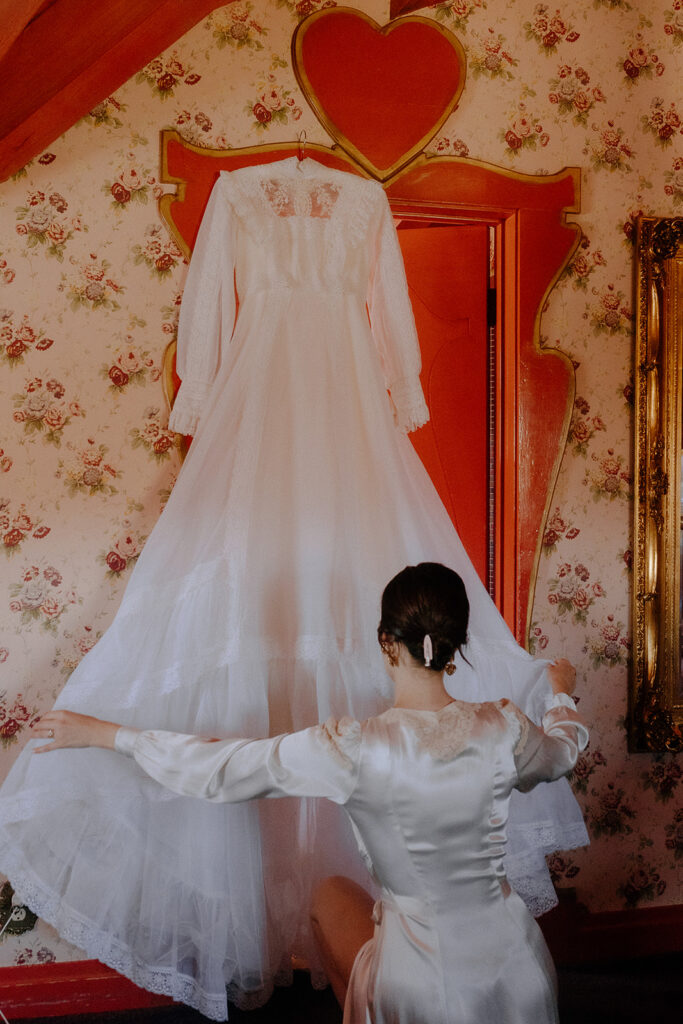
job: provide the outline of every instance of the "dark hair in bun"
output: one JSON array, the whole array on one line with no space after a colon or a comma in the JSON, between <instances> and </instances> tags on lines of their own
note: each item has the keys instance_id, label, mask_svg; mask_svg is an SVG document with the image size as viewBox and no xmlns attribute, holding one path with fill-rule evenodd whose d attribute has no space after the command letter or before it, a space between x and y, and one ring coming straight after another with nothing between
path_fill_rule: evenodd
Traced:
<instances>
[{"instance_id":1,"label":"dark hair in bun","mask_svg":"<svg viewBox=\"0 0 683 1024\"><path fill-rule=\"evenodd\" d=\"M433 671L443 672L456 653L466 643L469 614L469 603L462 579L456 572L439 563L425 562L404 569L388 583L382 595L380 620L378 634L380 640L393 638L402 643L417 662L424 664L424 637L429 634L433 652L430 667Z\"/></svg>"}]
</instances>

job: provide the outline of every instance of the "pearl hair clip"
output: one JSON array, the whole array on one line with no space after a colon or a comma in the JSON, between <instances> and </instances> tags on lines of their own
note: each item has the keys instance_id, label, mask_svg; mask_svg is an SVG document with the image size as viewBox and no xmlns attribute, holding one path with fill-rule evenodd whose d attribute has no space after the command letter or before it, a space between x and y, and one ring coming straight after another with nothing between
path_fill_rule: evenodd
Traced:
<instances>
[{"instance_id":1,"label":"pearl hair clip","mask_svg":"<svg viewBox=\"0 0 683 1024\"><path fill-rule=\"evenodd\" d=\"M433 657L433 648L430 634L426 633L424 637L423 642L423 650L425 667L429 667Z\"/></svg>"}]
</instances>

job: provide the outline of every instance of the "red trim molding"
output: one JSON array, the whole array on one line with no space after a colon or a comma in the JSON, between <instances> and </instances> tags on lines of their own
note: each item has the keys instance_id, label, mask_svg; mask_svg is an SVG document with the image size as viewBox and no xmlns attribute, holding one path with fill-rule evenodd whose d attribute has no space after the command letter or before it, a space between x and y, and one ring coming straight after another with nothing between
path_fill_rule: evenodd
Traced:
<instances>
[{"instance_id":1,"label":"red trim molding","mask_svg":"<svg viewBox=\"0 0 683 1024\"><path fill-rule=\"evenodd\" d=\"M83 1013L100 1013L170 1005L174 1002L170 998L149 993L96 960L0 968L0 1009L10 1022L38 1017L61 1017Z\"/></svg>"}]
</instances>

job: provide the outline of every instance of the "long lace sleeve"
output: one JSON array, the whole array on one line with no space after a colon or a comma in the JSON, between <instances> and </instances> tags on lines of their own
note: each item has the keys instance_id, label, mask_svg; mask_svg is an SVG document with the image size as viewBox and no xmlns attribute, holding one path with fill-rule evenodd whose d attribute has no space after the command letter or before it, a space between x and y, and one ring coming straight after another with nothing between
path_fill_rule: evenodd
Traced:
<instances>
[{"instance_id":1,"label":"long lace sleeve","mask_svg":"<svg viewBox=\"0 0 683 1024\"><path fill-rule=\"evenodd\" d=\"M222 339L229 340L233 330L235 314L234 277L234 225L230 206L224 194L224 182L220 177L214 186L201 223L192 256L183 294L178 329L178 342L176 368L182 382L169 421L169 427L179 433L194 434L220 361Z\"/></svg>"},{"instance_id":2,"label":"long lace sleeve","mask_svg":"<svg viewBox=\"0 0 683 1024\"><path fill-rule=\"evenodd\" d=\"M259 797L310 796L324 797L341 804L346 802L354 787L357 774L361 731L359 723L348 719L329 720L322 725L269 739L207 740L194 736L161 731L138 732L122 727L116 736L116 750L133 757L145 772L164 786L179 794L199 797L214 802L237 802Z\"/></svg>"},{"instance_id":3,"label":"long lace sleeve","mask_svg":"<svg viewBox=\"0 0 683 1024\"><path fill-rule=\"evenodd\" d=\"M429 421L429 413L420 382L421 355L399 242L386 196L381 194L382 207L376 240L375 261L371 279L368 303L372 330L381 358L386 382L394 405L398 425L407 433Z\"/></svg>"},{"instance_id":4,"label":"long lace sleeve","mask_svg":"<svg viewBox=\"0 0 683 1024\"><path fill-rule=\"evenodd\" d=\"M511 702L501 701L501 709L516 733L514 760L518 777L517 788L525 793L541 782L553 781L569 773L574 766L580 752L586 747L589 737L588 729L580 718L573 700L567 694L555 694L551 706L544 716L540 728L532 722Z\"/></svg>"}]
</instances>

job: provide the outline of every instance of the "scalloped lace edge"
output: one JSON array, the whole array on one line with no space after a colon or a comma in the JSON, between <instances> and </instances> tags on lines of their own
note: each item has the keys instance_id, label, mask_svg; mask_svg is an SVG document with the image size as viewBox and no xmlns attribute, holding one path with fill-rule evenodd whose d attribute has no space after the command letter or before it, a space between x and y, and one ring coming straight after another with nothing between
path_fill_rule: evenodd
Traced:
<instances>
[{"instance_id":1,"label":"scalloped lace edge","mask_svg":"<svg viewBox=\"0 0 683 1024\"><path fill-rule=\"evenodd\" d=\"M131 980L135 984L155 994L167 996L196 1010L212 1020L223 1021L228 1019L228 998L241 1009L252 1009L263 1005L272 995L273 982L269 981L263 988L256 991L245 991L233 982L227 982L224 993L210 993L203 989L196 981L169 968L154 967L140 960L130 948L82 917L63 902L61 898L33 879L11 858L3 866L18 899L59 932L61 937Z\"/></svg>"}]
</instances>

